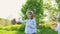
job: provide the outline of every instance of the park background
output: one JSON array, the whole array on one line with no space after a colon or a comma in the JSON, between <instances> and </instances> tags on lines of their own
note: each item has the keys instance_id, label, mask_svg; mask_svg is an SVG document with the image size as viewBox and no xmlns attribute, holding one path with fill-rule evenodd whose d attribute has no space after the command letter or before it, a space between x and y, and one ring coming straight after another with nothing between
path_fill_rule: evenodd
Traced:
<instances>
[{"instance_id":1,"label":"park background","mask_svg":"<svg viewBox=\"0 0 60 34\"><path fill-rule=\"evenodd\" d=\"M11 21L16 22L12 19L16 19L14 20L18 21L18 18L24 19L23 20L27 18L26 16L26 12L28 8L29 9L33 11L34 13L34 17L36 18L37 26L37 34L57 34L57 31L54 31L52 25L50 24L58 22L57 21L57 17L60 12L60 0L0 0L0 34L25 34L24 31L25 27L25 23L23 24L18 24L20 23L17 24L13 23L12 25ZM43 26L39 26L42 24L43 24Z\"/></svg>"}]
</instances>

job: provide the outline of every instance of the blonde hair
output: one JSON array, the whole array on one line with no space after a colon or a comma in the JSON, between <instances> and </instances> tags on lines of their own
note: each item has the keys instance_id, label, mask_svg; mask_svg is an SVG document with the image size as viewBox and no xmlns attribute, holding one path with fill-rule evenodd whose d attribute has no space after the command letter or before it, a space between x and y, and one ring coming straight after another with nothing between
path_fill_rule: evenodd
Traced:
<instances>
[{"instance_id":1,"label":"blonde hair","mask_svg":"<svg viewBox=\"0 0 60 34\"><path fill-rule=\"evenodd\" d=\"M26 15L29 13L31 13L33 16L33 11L29 10L27 10Z\"/></svg>"}]
</instances>

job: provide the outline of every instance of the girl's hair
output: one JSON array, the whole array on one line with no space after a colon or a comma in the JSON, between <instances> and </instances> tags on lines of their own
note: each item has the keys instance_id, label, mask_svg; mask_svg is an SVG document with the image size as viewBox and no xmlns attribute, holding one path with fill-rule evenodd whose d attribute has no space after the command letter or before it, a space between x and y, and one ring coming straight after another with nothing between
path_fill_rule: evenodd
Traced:
<instances>
[{"instance_id":1,"label":"girl's hair","mask_svg":"<svg viewBox=\"0 0 60 34\"><path fill-rule=\"evenodd\" d=\"M33 15L33 11L29 10L27 10L26 15L29 13Z\"/></svg>"}]
</instances>

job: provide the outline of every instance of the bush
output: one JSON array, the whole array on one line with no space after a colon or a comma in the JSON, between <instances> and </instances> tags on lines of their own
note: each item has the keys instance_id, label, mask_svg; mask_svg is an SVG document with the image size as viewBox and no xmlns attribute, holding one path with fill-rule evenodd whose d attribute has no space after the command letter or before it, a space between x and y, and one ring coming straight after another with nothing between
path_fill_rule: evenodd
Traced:
<instances>
[{"instance_id":1,"label":"bush","mask_svg":"<svg viewBox=\"0 0 60 34\"><path fill-rule=\"evenodd\" d=\"M0 30L4 30L11 31L24 31L24 27L26 27L22 24L20 25L14 25L4 26L0 26Z\"/></svg>"}]
</instances>

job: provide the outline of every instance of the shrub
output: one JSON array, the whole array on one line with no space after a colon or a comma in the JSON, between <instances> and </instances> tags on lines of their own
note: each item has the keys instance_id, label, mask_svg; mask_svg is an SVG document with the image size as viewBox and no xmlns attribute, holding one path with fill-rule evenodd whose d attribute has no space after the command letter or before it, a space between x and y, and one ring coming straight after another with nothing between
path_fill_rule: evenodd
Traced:
<instances>
[{"instance_id":1,"label":"shrub","mask_svg":"<svg viewBox=\"0 0 60 34\"><path fill-rule=\"evenodd\" d=\"M11 31L23 31L25 26L22 24L20 25L14 25L4 26L0 26L0 30L4 30Z\"/></svg>"}]
</instances>

